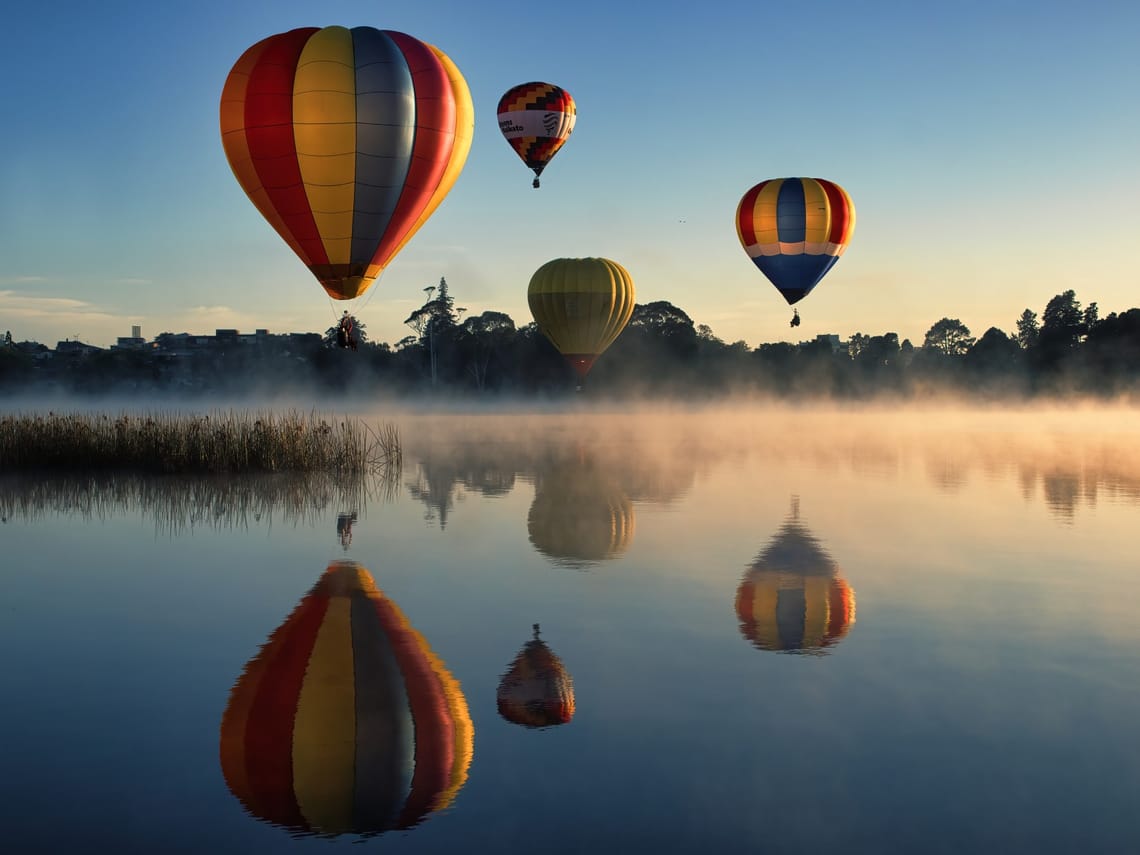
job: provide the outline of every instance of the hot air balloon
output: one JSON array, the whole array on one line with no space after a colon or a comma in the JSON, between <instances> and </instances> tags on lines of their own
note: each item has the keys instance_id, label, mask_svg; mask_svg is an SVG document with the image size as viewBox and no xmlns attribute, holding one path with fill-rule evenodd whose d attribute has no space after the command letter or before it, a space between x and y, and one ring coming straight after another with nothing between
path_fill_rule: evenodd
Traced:
<instances>
[{"instance_id":1,"label":"hot air balloon","mask_svg":"<svg viewBox=\"0 0 1140 855\"><path fill-rule=\"evenodd\" d=\"M776 287L789 305L795 304L811 291L842 255L851 239L855 224L855 210L850 198L843 188L831 181L809 178L779 178L760 182L745 193L737 208L736 225L740 242L755 264ZM798 325L798 311L794 316L792 326Z\"/></svg>"},{"instance_id":2,"label":"hot air balloon","mask_svg":"<svg viewBox=\"0 0 1140 855\"><path fill-rule=\"evenodd\" d=\"M530 541L539 552L560 564L577 567L614 558L625 552L634 538L635 520L632 502L618 483L603 470L587 462L575 463L563 462L541 472L536 479L535 497L529 511L527 524Z\"/></svg>"},{"instance_id":3,"label":"hot air balloon","mask_svg":"<svg viewBox=\"0 0 1140 855\"><path fill-rule=\"evenodd\" d=\"M540 728L567 723L572 719L575 709L573 682L561 661L539 637L540 629L538 624L533 624L533 636L515 658L501 680L497 692L497 704L500 715L508 721L531 728Z\"/></svg>"},{"instance_id":4,"label":"hot air balloon","mask_svg":"<svg viewBox=\"0 0 1140 855\"><path fill-rule=\"evenodd\" d=\"M742 634L757 648L771 651L820 654L846 636L855 619L855 596L849 585L840 576L838 566L799 520L798 502L794 502L792 513L781 529L757 558L742 580L737 592L735 606Z\"/></svg>"},{"instance_id":5,"label":"hot air balloon","mask_svg":"<svg viewBox=\"0 0 1140 855\"><path fill-rule=\"evenodd\" d=\"M635 305L635 288L629 273L621 264L604 258L560 258L547 262L534 273L528 286L528 302L537 325L576 371L582 382L596 360L613 342L629 322Z\"/></svg>"},{"instance_id":6,"label":"hot air balloon","mask_svg":"<svg viewBox=\"0 0 1140 855\"><path fill-rule=\"evenodd\" d=\"M572 132L576 119L576 105L570 94L558 86L542 82L529 82L511 88L501 97L497 111L500 130L517 154L535 174L533 187L537 189L540 185L539 177L548 163L566 142Z\"/></svg>"},{"instance_id":7,"label":"hot air balloon","mask_svg":"<svg viewBox=\"0 0 1140 855\"><path fill-rule=\"evenodd\" d=\"M234 686L221 723L219 758L228 788L252 815L298 834L375 834L392 829L408 829L449 804L466 780L473 753L473 729L467 704L456 680L399 609L377 587L367 570L354 561L335 561L248 665Z\"/></svg>"},{"instance_id":8,"label":"hot air balloon","mask_svg":"<svg viewBox=\"0 0 1140 855\"><path fill-rule=\"evenodd\" d=\"M268 37L249 48L232 67L223 89L220 112L223 148L235 176L256 207L299 257L333 299L346 300L362 295L444 199L465 163L473 134L473 107L468 87L454 63L438 49L401 32L333 26L297 29Z\"/></svg>"}]
</instances>

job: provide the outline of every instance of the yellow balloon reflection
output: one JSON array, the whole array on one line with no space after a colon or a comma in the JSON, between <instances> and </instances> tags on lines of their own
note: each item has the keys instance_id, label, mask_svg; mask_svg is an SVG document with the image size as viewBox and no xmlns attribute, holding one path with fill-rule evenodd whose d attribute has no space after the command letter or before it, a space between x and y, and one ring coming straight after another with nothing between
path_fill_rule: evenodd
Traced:
<instances>
[{"instance_id":1,"label":"yellow balloon reflection","mask_svg":"<svg viewBox=\"0 0 1140 855\"><path fill-rule=\"evenodd\" d=\"M536 623L533 627L533 638L526 643L500 681L497 693L497 704L500 715L509 722L532 728L548 727L569 722L575 713L575 699L572 679L561 661L539 637L540 627Z\"/></svg>"},{"instance_id":2,"label":"yellow balloon reflection","mask_svg":"<svg viewBox=\"0 0 1140 855\"><path fill-rule=\"evenodd\" d=\"M855 594L845 580L841 578L838 566L818 541L800 522L798 500L793 500L792 512L781 529L760 554L744 576L737 592L735 607L742 634L758 648L771 651L821 654L845 637L855 620Z\"/></svg>"},{"instance_id":3,"label":"yellow balloon reflection","mask_svg":"<svg viewBox=\"0 0 1140 855\"><path fill-rule=\"evenodd\" d=\"M466 780L473 753L473 726L461 687L397 606L379 590L369 572L355 561L334 561L247 667L234 686L222 720L220 739L221 766L228 787L252 815L296 833L373 835L391 829L408 829L449 804Z\"/></svg>"},{"instance_id":4,"label":"yellow balloon reflection","mask_svg":"<svg viewBox=\"0 0 1140 855\"><path fill-rule=\"evenodd\" d=\"M536 479L535 496L528 515L528 531L531 542L539 552L560 563L571 565L587 564L617 557L628 549L634 535L634 515L632 501L617 481L603 469L580 457L573 461L561 461L550 467L543 467Z\"/></svg>"}]
</instances>

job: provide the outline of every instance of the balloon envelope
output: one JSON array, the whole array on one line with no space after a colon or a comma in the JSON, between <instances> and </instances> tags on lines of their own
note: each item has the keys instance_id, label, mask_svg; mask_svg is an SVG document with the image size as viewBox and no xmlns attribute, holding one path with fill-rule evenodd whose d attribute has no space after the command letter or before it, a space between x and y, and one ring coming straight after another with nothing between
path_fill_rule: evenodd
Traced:
<instances>
[{"instance_id":1,"label":"balloon envelope","mask_svg":"<svg viewBox=\"0 0 1140 855\"><path fill-rule=\"evenodd\" d=\"M247 667L234 686L222 720L220 735L221 766L228 787L252 815L299 833L336 834L371 834L410 827L448 805L465 782L473 753L473 729L467 705L458 683L398 608L376 586L368 571L353 561L334 562Z\"/></svg>"},{"instance_id":2,"label":"balloon envelope","mask_svg":"<svg viewBox=\"0 0 1140 855\"><path fill-rule=\"evenodd\" d=\"M529 511L527 524L530 541L539 552L561 564L577 566L614 558L625 552L632 541L635 528L633 504L619 484L604 471L587 462L576 464L566 462L543 471L536 478L535 496Z\"/></svg>"},{"instance_id":3,"label":"balloon envelope","mask_svg":"<svg viewBox=\"0 0 1140 855\"><path fill-rule=\"evenodd\" d=\"M535 174L534 186L538 187L538 178L548 163L564 144L572 132L576 119L576 105L570 94L558 86L542 82L529 82L511 88L501 98L497 109L500 131L518 155Z\"/></svg>"},{"instance_id":4,"label":"balloon envelope","mask_svg":"<svg viewBox=\"0 0 1140 855\"><path fill-rule=\"evenodd\" d=\"M849 585L839 576L839 568L821 545L800 522L797 515L792 516L761 553L744 576L737 592L735 607L742 634L759 649L784 652L821 653L844 637L855 620L855 596Z\"/></svg>"},{"instance_id":5,"label":"balloon envelope","mask_svg":"<svg viewBox=\"0 0 1140 855\"><path fill-rule=\"evenodd\" d=\"M569 722L575 713L575 700L573 682L562 662L539 637L539 626L535 624L533 639L526 643L502 678L497 691L497 704L500 715L508 721L530 728L548 727Z\"/></svg>"},{"instance_id":6,"label":"balloon envelope","mask_svg":"<svg viewBox=\"0 0 1140 855\"><path fill-rule=\"evenodd\" d=\"M636 297L633 281L627 270L619 263L603 258L560 258L547 262L534 273L528 286L528 303L537 325L583 379L599 356L609 347L627 325L632 315Z\"/></svg>"},{"instance_id":7,"label":"balloon envelope","mask_svg":"<svg viewBox=\"0 0 1140 855\"><path fill-rule=\"evenodd\" d=\"M250 47L232 67L223 89L219 116L223 146L234 175L253 203L334 299L351 299L365 292L450 190L467 157L473 132L473 108L467 84L452 61L436 48L403 33L360 27L335 27L297 29L271 36Z\"/></svg>"},{"instance_id":8,"label":"balloon envelope","mask_svg":"<svg viewBox=\"0 0 1140 855\"><path fill-rule=\"evenodd\" d=\"M737 234L742 245L755 264L776 287L789 305L796 303L811 291L842 255L851 239L855 224L855 209L846 191L835 182L811 178L780 178L760 182L745 193L738 206L736 217Z\"/></svg>"}]
</instances>

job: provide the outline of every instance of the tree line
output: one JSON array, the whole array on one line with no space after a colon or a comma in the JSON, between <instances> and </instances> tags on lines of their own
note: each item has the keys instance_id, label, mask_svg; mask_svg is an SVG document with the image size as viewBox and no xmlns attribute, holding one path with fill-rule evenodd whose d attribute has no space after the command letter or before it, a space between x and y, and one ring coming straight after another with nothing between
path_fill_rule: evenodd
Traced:
<instances>
[{"instance_id":1,"label":"tree line","mask_svg":"<svg viewBox=\"0 0 1140 855\"><path fill-rule=\"evenodd\" d=\"M957 318L936 320L918 346L894 333L851 335L846 343L827 335L802 344L768 343L752 348L742 341L727 343L666 300L637 305L627 328L591 370L584 388L593 397L627 397L634 394L694 398L746 393L788 398L826 397L855 400L881 396L908 397L947 393L998 398L1085 394L1109 397L1140 392L1140 308L1100 317L1096 302L1082 308L1073 289L1051 298L1040 315L1026 308L1009 333L992 326L978 338ZM234 347L175 358L157 352L114 349L75 359L35 362L8 340L0 349L0 389L15 390L47 385L69 392L101 393L164 390L182 394L276 392L313 385L334 395L421 394L556 396L573 395L577 378L533 322L519 327L505 312L489 311L464 318L443 278L438 287L426 288L427 300L405 320L411 334L394 344L370 342L365 323L356 321L357 351L336 347L337 326L299 352L279 345Z\"/></svg>"}]
</instances>

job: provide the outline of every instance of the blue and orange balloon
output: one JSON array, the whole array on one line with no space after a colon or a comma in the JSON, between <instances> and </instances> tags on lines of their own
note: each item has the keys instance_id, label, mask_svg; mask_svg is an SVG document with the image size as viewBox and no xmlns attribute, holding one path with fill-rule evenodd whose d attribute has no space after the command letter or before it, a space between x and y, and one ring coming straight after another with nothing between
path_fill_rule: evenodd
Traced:
<instances>
[{"instance_id":1,"label":"blue and orange balloon","mask_svg":"<svg viewBox=\"0 0 1140 855\"><path fill-rule=\"evenodd\" d=\"M760 182L745 193L737 207L736 226L740 242L757 267L776 287L790 306L811 292L847 248L855 227L855 209L847 192L835 182L813 178L780 178Z\"/></svg>"},{"instance_id":2,"label":"blue and orange balloon","mask_svg":"<svg viewBox=\"0 0 1140 855\"><path fill-rule=\"evenodd\" d=\"M474 111L467 83L453 62L437 48L401 32L336 27L296 29L268 37L249 48L235 63L224 85L220 108L222 144L234 175L253 203L335 300L348 300L363 294L434 211L451 188L465 163L473 135Z\"/></svg>"},{"instance_id":3,"label":"blue and orange balloon","mask_svg":"<svg viewBox=\"0 0 1140 855\"><path fill-rule=\"evenodd\" d=\"M449 805L466 780L473 753L473 728L466 700L457 681L399 609L378 588L366 569L354 561L335 561L246 667L233 687L220 728L220 764L229 789L253 816L300 834L376 834L393 829L407 829Z\"/></svg>"}]
</instances>

